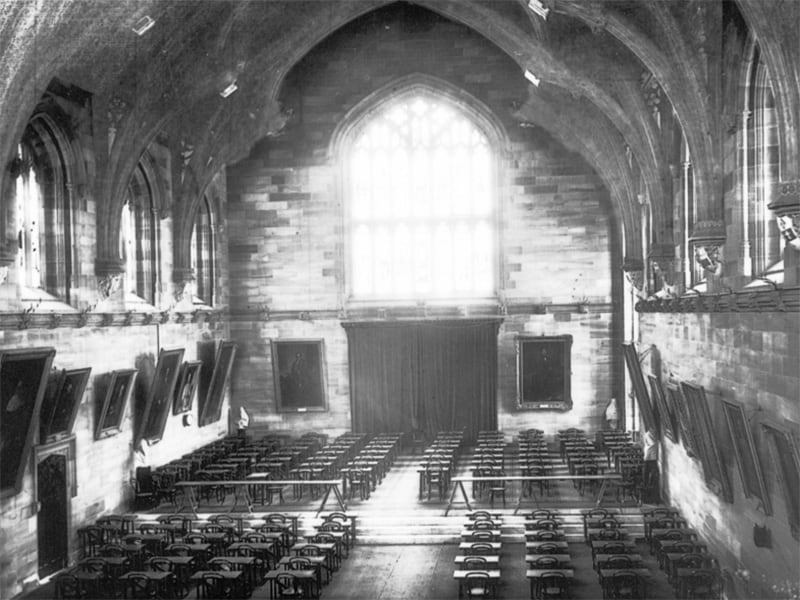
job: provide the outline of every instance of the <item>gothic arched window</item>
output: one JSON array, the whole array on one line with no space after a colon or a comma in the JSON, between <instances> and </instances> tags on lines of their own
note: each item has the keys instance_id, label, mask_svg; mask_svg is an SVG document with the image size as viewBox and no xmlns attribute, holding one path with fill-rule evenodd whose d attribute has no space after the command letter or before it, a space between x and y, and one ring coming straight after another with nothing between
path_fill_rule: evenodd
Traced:
<instances>
[{"instance_id":1,"label":"gothic arched window","mask_svg":"<svg viewBox=\"0 0 800 600\"><path fill-rule=\"evenodd\" d=\"M407 301L471 299L492 297L496 292L497 266L496 213L494 192L495 160L489 138L466 113L453 103L426 91L417 91L391 99L366 116L355 128L346 161L348 236L348 291L353 300Z\"/></svg>"}]
</instances>

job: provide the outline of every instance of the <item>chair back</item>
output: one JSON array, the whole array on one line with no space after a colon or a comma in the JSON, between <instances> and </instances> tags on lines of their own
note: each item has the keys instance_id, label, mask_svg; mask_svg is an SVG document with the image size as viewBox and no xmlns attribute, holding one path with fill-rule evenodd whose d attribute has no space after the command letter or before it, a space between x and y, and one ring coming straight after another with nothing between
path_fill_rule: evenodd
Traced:
<instances>
[{"instance_id":1,"label":"chair back","mask_svg":"<svg viewBox=\"0 0 800 600\"><path fill-rule=\"evenodd\" d=\"M202 597L210 599L218 599L231 598L233 594L232 586L227 582L223 575L213 572L205 572L202 577L200 587L202 591Z\"/></svg>"},{"instance_id":2,"label":"chair back","mask_svg":"<svg viewBox=\"0 0 800 600\"><path fill-rule=\"evenodd\" d=\"M108 563L101 557L94 557L92 558L85 559L79 564L79 569L82 571L92 573L97 573L106 576L108 573Z\"/></svg>"},{"instance_id":3,"label":"chair back","mask_svg":"<svg viewBox=\"0 0 800 600\"><path fill-rule=\"evenodd\" d=\"M148 599L155 599L158 593L157 589L156 582L147 575L143 573L132 573L127 576L128 588L131 594L129 597L137 600Z\"/></svg>"},{"instance_id":4,"label":"chair back","mask_svg":"<svg viewBox=\"0 0 800 600\"><path fill-rule=\"evenodd\" d=\"M537 530L534 534L534 539L538 541L554 541L558 539L558 535L555 531L549 530L543 529L545 530Z\"/></svg>"},{"instance_id":5,"label":"chair back","mask_svg":"<svg viewBox=\"0 0 800 600\"><path fill-rule=\"evenodd\" d=\"M57 576L55 580L55 588L56 598L60 600L81 600L86 599L87 595L79 579L69 573L64 573Z\"/></svg>"},{"instance_id":6,"label":"chair back","mask_svg":"<svg viewBox=\"0 0 800 600\"><path fill-rule=\"evenodd\" d=\"M322 550L319 546L310 543L304 546L300 551L300 557L307 556L320 556L324 554Z\"/></svg>"},{"instance_id":7,"label":"chair back","mask_svg":"<svg viewBox=\"0 0 800 600\"><path fill-rule=\"evenodd\" d=\"M601 519L599 523L600 527L606 529L614 529L619 528L620 525L616 518L612 517L607 517Z\"/></svg>"},{"instance_id":8,"label":"chair back","mask_svg":"<svg viewBox=\"0 0 800 600\"><path fill-rule=\"evenodd\" d=\"M187 544L183 543L175 543L170 545L169 551L172 555L179 556L192 556L192 550Z\"/></svg>"},{"instance_id":9,"label":"chair back","mask_svg":"<svg viewBox=\"0 0 800 600\"><path fill-rule=\"evenodd\" d=\"M558 567L559 562L557 558L552 555L546 554L537 557L532 563L534 568L539 569L553 569Z\"/></svg>"},{"instance_id":10,"label":"chair back","mask_svg":"<svg viewBox=\"0 0 800 600\"><path fill-rule=\"evenodd\" d=\"M566 598L568 593L568 582L566 577L563 573L556 571L550 571L542 574L538 581L539 598L543 599L552 598Z\"/></svg>"},{"instance_id":11,"label":"chair back","mask_svg":"<svg viewBox=\"0 0 800 600\"><path fill-rule=\"evenodd\" d=\"M146 564L150 570L156 571L167 572L172 572L174 569L174 564L169 558L163 557L152 557L147 560Z\"/></svg>"},{"instance_id":12,"label":"chair back","mask_svg":"<svg viewBox=\"0 0 800 600\"><path fill-rule=\"evenodd\" d=\"M487 561L485 556L479 555L469 555L464 558L463 565L463 570L485 570L487 567Z\"/></svg>"},{"instance_id":13,"label":"chair back","mask_svg":"<svg viewBox=\"0 0 800 600\"><path fill-rule=\"evenodd\" d=\"M486 542L475 542L470 545L469 552L472 555L491 555L495 552L491 544Z\"/></svg>"},{"instance_id":14,"label":"chair back","mask_svg":"<svg viewBox=\"0 0 800 600\"><path fill-rule=\"evenodd\" d=\"M689 553L681 556L676 562L675 566L678 568L685 568L700 569L703 567L705 560L702 555L695 553Z\"/></svg>"},{"instance_id":15,"label":"chair back","mask_svg":"<svg viewBox=\"0 0 800 600\"><path fill-rule=\"evenodd\" d=\"M492 514L488 511L482 510L478 510L473 512L471 516L472 520L476 521L481 520L487 520L492 521L493 519Z\"/></svg>"},{"instance_id":16,"label":"chair back","mask_svg":"<svg viewBox=\"0 0 800 600\"><path fill-rule=\"evenodd\" d=\"M696 599L717 599L721 597L722 587L722 583L720 578L716 572L709 569L696 569L689 574L685 579L685 587L687 598Z\"/></svg>"},{"instance_id":17,"label":"chair back","mask_svg":"<svg viewBox=\"0 0 800 600\"><path fill-rule=\"evenodd\" d=\"M301 598L305 597L305 588L297 578L291 571L285 570L277 573L274 579L275 589L278 598Z\"/></svg>"},{"instance_id":18,"label":"chair back","mask_svg":"<svg viewBox=\"0 0 800 600\"><path fill-rule=\"evenodd\" d=\"M236 570L233 563L229 560L223 557L215 557L208 561L208 565L211 570L218 571L231 571Z\"/></svg>"},{"instance_id":19,"label":"chair back","mask_svg":"<svg viewBox=\"0 0 800 600\"><path fill-rule=\"evenodd\" d=\"M541 545L536 549L536 553L545 555L548 554L558 554L558 546L553 543L546 543Z\"/></svg>"},{"instance_id":20,"label":"chair back","mask_svg":"<svg viewBox=\"0 0 800 600\"><path fill-rule=\"evenodd\" d=\"M100 556L116 557L117 556L125 556L125 552L122 546L118 544L114 543L110 543L102 546L99 551Z\"/></svg>"},{"instance_id":21,"label":"chair back","mask_svg":"<svg viewBox=\"0 0 800 600\"><path fill-rule=\"evenodd\" d=\"M253 531L255 532L247 532L242 535L241 540L245 542L254 543L266 543L268 538L261 533Z\"/></svg>"},{"instance_id":22,"label":"chair back","mask_svg":"<svg viewBox=\"0 0 800 600\"><path fill-rule=\"evenodd\" d=\"M533 528L539 530L555 530L558 528L558 524L555 520L547 518L549 519L539 519L533 523Z\"/></svg>"},{"instance_id":23,"label":"chair back","mask_svg":"<svg viewBox=\"0 0 800 600\"><path fill-rule=\"evenodd\" d=\"M485 598L489 596L490 589L489 586L489 574L485 571L480 570L478 571L471 571L466 574L465 581L466 598Z\"/></svg>"},{"instance_id":24,"label":"chair back","mask_svg":"<svg viewBox=\"0 0 800 600\"><path fill-rule=\"evenodd\" d=\"M642 598L640 577L635 572L627 570L621 570L615 572L610 579L610 587L612 598L631 600L638 600Z\"/></svg>"},{"instance_id":25,"label":"chair back","mask_svg":"<svg viewBox=\"0 0 800 600\"><path fill-rule=\"evenodd\" d=\"M190 533L183 537L186 544L201 544L208 543L207 538L203 533Z\"/></svg>"},{"instance_id":26,"label":"chair back","mask_svg":"<svg viewBox=\"0 0 800 600\"><path fill-rule=\"evenodd\" d=\"M287 564L290 570L301 570L314 568L311 562L307 557L301 556L295 556L290 558Z\"/></svg>"},{"instance_id":27,"label":"chair back","mask_svg":"<svg viewBox=\"0 0 800 600\"><path fill-rule=\"evenodd\" d=\"M605 562L605 568L612 569L627 569L632 568L633 564L630 556L623 554L616 554L608 557Z\"/></svg>"}]
</instances>

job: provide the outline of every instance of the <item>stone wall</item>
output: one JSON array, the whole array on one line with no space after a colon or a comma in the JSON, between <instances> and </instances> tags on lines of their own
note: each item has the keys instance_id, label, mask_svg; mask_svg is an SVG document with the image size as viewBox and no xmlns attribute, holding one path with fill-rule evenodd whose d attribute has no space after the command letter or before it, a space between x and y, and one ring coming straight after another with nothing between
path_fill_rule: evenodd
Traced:
<instances>
[{"instance_id":1,"label":"stone wall","mask_svg":"<svg viewBox=\"0 0 800 600\"><path fill-rule=\"evenodd\" d=\"M485 118L499 124L497 207L499 216L500 270L498 299L491 306L445 307L446 316L498 314L508 310L499 334L498 423L507 432L537 425L551 431L572 425L592 428L600 424L605 405L620 384L620 365L614 360L620 307L612 306L612 257L620 252L610 224L608 195L601 181L579 156L555 142L545 131L514 122L509 105L525 97L527 84L515 63L479 36L452 22L429 17L424 27L415 28L400 8L383 11L343 28L306 57L285 78L281 102L294 113L282 135L259 142L248 158L228 170L232 336L240 343L241 357L236 377L248 387L238 390L234 403L242 403L259 420L276 429L344 431L350 428L350 415L346 337L340 324L343 319L376 318L381 307L391 312L396 306L373 307L368 315L353 308L346 300L344 197L336 132L345 116L364 99L400 80L417 76L460 91L462 102L471 109L491 111ZM516 407L516 335L572 335L572 393L575 404L571 412L519 411ZM276 413L270 339L319 338L325 342L329 411L325 413Z\"/></svg>"},{"instance_id":2,"label":"stone wall","mask_svg":"<svg viewBox=\"0 0 800 600\"><path fill-rule=\"evenodd\" d=\"M101 402L98 379L116 369L134 368L138 356L149 355L156 360L160 348L185 348L184 360L196 360L198 343L225 338L225 325L193 324L171 324L165 325L14 330L0 331L3 349L53 347L56 351L52 367L60 369L91 367L92 371L74 426L76 495L69 500L69 554L72 563L79 558L78 527L94 522L102 514L128 512L132 493L128 481L138 465L158 466L181 456L202 445L227 434L226 406L221 421L200 429L194 424L184 427L181 416L169 413L163 439L149 447L144 461L135 463L133 448L133 414L134 394L127 405L119 433L95 441L97 405ZM27 462L21 492L0 500L0 546L3 550L0 566L0 597L11 597L20 591L26 581L35 581L38 568L37 522L34 477L35 451ZM192 410L197 415L197 399Z\"/></svg>"},{"instance_id":3,"label":"stone wall","mask_svg":"<svg viewBox=\"0 0 800 600\"><path fill-rule=\"evenodd\" d=\"M704 386L724 466L733 489L733 503L725 502L707 486L698 460L688 457L682 445L663 439L660 459L666 500L679 508L731 575L732 593L754 598L786 597L769 592L769 586L784 583L788 574L795 573L800 560L798 540L791 534L780 480L761 427L762 422L775 422L797 435L800 421L800 407L797 401L800 388L800 324L795 313L713 313L709 314L641 314L641 350L654 346L645 364L645 372L659 373L664 382L690 381ZM767 516L756 500L745 496L720 403L722 399L742 404L751 427L772 505L772 514ZM768 527L772 538L771 547L756 547L754 540L755 525ZM740 575L745 571L749 571L749 582Z\"/></svg>"}]
</instances>

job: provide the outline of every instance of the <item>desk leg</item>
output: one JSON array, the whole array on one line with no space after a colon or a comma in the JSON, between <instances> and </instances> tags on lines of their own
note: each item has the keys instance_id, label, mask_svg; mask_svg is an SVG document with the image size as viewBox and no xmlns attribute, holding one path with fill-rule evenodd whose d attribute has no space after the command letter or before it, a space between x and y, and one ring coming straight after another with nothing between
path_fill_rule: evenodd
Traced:
<instances>
[{"instance_id":1,"label":"desk leg","mask_svg":"<svg viewBox=\"0 0 800 600\"><path fill-rule=\"evenodd\" d=\"M457 481L455 486L454 486L447 506L445 512L446 517L454 502L454 498L458 489L460 489L465 503L468 511L471 511L471 506L462 481Z\"/></svg>"},{"instance_id":2,"label":"desk leg","mask_svg":"<svg viewBox=\"0 0 800 600\"><path fill-rule=\"evenodd\" d=\"M184 486L184 493L181 505L176 508L176 513L186 512L185 509L188 508L192 512L195 517L197 517L198 504L195 493L194 486Z\"/></svg>"},{"instance_id":3,"label":"desk leg","mask_svg":"<svg viewBox=\"0 0 800 600\"><path fill-rule=\"evenodd\" d=\"M233 512L236 508L241 500L247 508L249 513L253 514L253 504L248 489L248 484L238 484L234 486L234 504L228 512Z\"/></svg>"},{"instance_id":4,"label":"desk leg","mask_svg":"<svg viewBox=\"0 0 800 600\"><path fill-rule=\"evenodd\" d=\"M326 504L330 495L331 489L334 485L326 485L326 489L323 495L321 504L317 512L316 516L318 517L321 512L323 511ZM337 488L338 490L338 485Z\"/></svg>"},{"instance_id":5,"label":"desk leg","mask_svg":"<svg viewBox=\"0 0 800 600\"><path fill-rule=\"evenodd\" d=\"M595 506L598 507L600 506L603 500L608 479L603 479L599 490L596 499Z\"/></svg>"},{"instance_id":6,"label":"desk leg","mask_svg":"<svg viewBox=\"0 0 800 600\"><path fill-rule=\"evenodd\" d=\"M340 508L343 512L347 512L347 507L344 498L339 489L335 483L332 487L333 487L334 494L338 502Z\"/></svg>"}]
</instances>

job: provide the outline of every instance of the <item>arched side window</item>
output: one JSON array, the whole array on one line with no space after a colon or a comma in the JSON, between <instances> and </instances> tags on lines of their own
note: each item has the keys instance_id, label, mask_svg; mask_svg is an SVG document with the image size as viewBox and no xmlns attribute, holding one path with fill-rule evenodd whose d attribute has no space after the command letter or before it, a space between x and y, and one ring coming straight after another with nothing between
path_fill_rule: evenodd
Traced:
<instances>
[{"instance_id":1,"label":"arched side window","mask_svg":"<svg viewBox=\"0 0 800 600\"><path fill-rule=\"evenodd\" d=\"M427 300L443 301L494 297L497 287L497 252L495 182L496 160L488 136L470 115L453 102L426 89L419 88L408 91L384 102L354 126L346 152L345 166L348 246L347 272L348 290L351 300L416 302Z\"/></svg>"},{"instance_id":2,"label":"arched side window","mask_svg":"<svg viewBox=\"0 0 800 600\"><path fill-rule=\"evenodd\" d=\"M129 182L123 207L121 220L120 253L125 263L125 288L128 293L132 293L151 305L156 305L158 285L158 221L151 183L141 163L137 167Z\"/></svg>"},{"instance_id":3,"label":"arched side window","mask_svg":"<svg viewBox=\"0 0 800 600\"><path fill-rule=\"evenodd\" d=\"M753 276L768 276L782 281L782 268L780 264L783 242L775 219L768 206L772 200L772 192L779 179L779 145L777 115L773 91L767 68L761 58L758 47L754 45L747 86L746 106L750 116L747 133L745 159L749 185L746 196L748 204L748 237L750 241L750 257Z\"/></svg>"},{"instance_id":4,"label":"arched side window","mask_svg":"<svg viewBox=\"0 0 800 600\"><path fill-rule=\"evenodd\" d=\"M199 204L194 223L190 248L190 258L195 280L196 295L198 301L209 306L213 305L214 295L214 241L212 215L207 197L203 196Z\"/></svg>"},{"instance_id":5,"label":"arched side window","mask_svg":"<svg viewBox=\"0 0 800 600\"><path fill-rule=\"evenodd\" d=\"M17 174L15 188L18 241L17 267L18 281L23 288L43 290L48 294L66 303L70 303L70 285L72 278L72 217L68 182L67 165L55 125L44 115L33 119L27 128L19 146L15 162Z\"/></svg>"}]
</instances>

